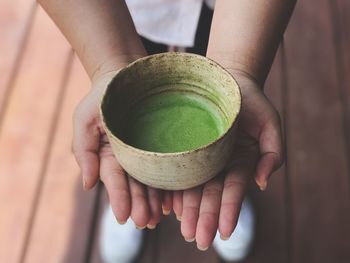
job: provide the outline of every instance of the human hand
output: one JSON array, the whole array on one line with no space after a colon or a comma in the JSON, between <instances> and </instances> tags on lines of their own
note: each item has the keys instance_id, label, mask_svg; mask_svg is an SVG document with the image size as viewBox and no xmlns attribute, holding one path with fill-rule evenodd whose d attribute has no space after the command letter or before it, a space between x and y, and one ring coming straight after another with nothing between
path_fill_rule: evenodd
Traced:
<instances>
[{"instance_id":1,"label":"human hand","mask_svg":"<svg viewBox=\"0 0 350 263\"><path fill-rule=\"evenodd\" d=\"M277 112L269 101L265 96L261 88L251 77L241 72L230 71L239 84L242 94L242 107L240 115L238 130L238 136L235 151L231 161L222 173L202 186L183 191L178 191L173 194L173 208L178 218L181 219L181 230L182 234L187 241L191 241L196 240L197 246L200 250L206 250L211 244L218 229L222 239L228 239L231 235L237 223L241 205L247 189L248 183L254 178L261 190L265 190L267 185L267 181L273 172L280 167L283 161L281 127L279 116Z\"/></svg>"},{"instance_id":2,"label":"human hand","mask_svg":"<svg viewBox=\"0 0 350 263\"><path fill-rule=\"evenodd\" d=\"M168 214L172 208L172 193L169 191L162 191L143 185L129 176L125 172L118 162L113 153L107 137L102 127L99 111L99 107L100 101L108 84L118 71L114 70L106 73L101 73L92 80L92 89L84 99L79 103L74 114L74 125L73 152L80 167L83 180L84 189L90 189L101 179L107 190L111 206L116 218L119 223L124 223L130 216L138 228L148 227L153 228L159 223L161 216L161 210L163 206L163 214Z\"/></svg>"}]
</instances>

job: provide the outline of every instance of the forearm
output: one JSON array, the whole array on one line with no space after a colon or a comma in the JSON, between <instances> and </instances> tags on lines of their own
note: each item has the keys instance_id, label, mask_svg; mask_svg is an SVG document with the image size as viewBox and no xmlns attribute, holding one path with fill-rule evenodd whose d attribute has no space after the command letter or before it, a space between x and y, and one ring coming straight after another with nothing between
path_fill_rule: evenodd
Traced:
<instances>
[{"instance_id":1,"label":"forearm","mask_svg":"<svg viewBox=\"0 0 350 263\"><path fill-rule=\"evenodd\" d=\"M92 78L104 71L110 71L147 54L136 31L125 2L120 0L54 0L38 0L38 1L54 21L68 40L78 55L89 76Z\"/></svg>"},{"instance_id":2,"label":"forearm","mask_svg":"<svg viewBox=\"0 0 350 263\"><path fill-rule=\"evenodd\" d=\"M272 63L278 47L293 10L296 0L217 0L216 3L208 47L207 56L218 62L232 71L237 71L249 75L253 78L261 85L264 83Z\"/></svg>"}]
</instances>

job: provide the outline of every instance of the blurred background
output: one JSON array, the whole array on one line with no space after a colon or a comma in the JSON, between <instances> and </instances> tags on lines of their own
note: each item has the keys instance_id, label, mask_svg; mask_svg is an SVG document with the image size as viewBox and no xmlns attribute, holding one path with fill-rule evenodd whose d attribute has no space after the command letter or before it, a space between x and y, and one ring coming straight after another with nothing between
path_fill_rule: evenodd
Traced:
<instances>
[{"instance_id":1,"label":"blurred background","mask_svg":"<svg viewBox=\"0 0 350 263\"><path fill-rule=\"evenodd\" d=\"M78 168L71 153L72 113L77 103L89 91L89 80L66 40L41 8L33 0L0 0L0 218L0 262L6 263L27 262L101 262L98 249L99 220L106 198L101 184L90 192L83 192ZM265 88L267 94L283 117L285 138L287 143L287 162L272 178L265 193L252 190L258 218L256 240L252 253L245 262L274 263L293 262L322 263L335 263L350 262L350 35L350 2L346 0L299 0L282 45L279 50ZM143 250L137 262L142 263L172 263L185 262L217 263L222 262L211 248L206 252L199 252L193 244L186 243L180 235L179 224L172 215L163 220L157 229L146 233Z\"/></svg>"}]
</instances>

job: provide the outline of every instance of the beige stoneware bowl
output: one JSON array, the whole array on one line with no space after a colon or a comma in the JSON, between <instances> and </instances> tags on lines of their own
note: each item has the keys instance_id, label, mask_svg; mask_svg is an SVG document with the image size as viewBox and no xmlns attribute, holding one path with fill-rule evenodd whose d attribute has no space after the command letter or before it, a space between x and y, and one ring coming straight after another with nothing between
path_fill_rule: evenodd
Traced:
<instances>
[{"instance_id":1,"label":"beige stoneware bowl","mask_svg":"<svg viewBox=\"0 0 350 263\"><path fill-rule=\"evenodd\" d=\"M226 165L233 153L237 127L236 123L241 106L241 97L238 85L230 73L213 61L201 56L192 54L168 52L141 58L119 71L109 84L103 97L100 110L104 127L116 158L128 174L144 184L160 189L177 190L186 189L203 184L218 174ZM187 92L192 92L203 97L213 103L221 113L227 123L227 127L222 135L214 141L201 147L188 151L169 153L152 152L139 149L125 143L119 134L123 129L125 121L132 106L143 98L156 95L162 92L173 91L180 87Z\"/></svg>"}]
</instances>

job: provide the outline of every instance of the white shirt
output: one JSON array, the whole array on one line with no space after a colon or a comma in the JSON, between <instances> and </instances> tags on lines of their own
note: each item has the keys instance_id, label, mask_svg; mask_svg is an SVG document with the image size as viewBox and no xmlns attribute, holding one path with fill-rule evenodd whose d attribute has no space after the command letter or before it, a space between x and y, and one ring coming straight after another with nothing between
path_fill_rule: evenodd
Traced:
<instances>
[{"instance_id":1,"label":"white shirt","mask_svg":"<svg viewBox=\"0 0 350 263\"><path fill-rule=\"evenodd\" d=\"M195 36L202 5L204 1L210 8L214 7L215 0L126 0L126 1L137 31L140 35L154 42L175 46L184 47L192 47L194 44Z\"/></svg>"}]
</instances>

